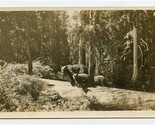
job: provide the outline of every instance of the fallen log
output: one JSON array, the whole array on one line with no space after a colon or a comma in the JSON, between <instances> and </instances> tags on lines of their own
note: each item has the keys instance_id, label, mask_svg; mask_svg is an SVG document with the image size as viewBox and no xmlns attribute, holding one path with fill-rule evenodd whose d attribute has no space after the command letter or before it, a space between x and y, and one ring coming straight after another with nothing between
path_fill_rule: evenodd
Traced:
<instances>
[{"instance_id":1,"label":"fallen log","mask_svg":"<svg viewBox=\"0 0 155 125\"><path fill-rule=\"evenodd\" d=\"M45 83L54 85L55 86L51 86L53 91L54 90L57 91L60 95L61 97L70 99L78 97L86 97L93 102L96 103L96 106L100 106L101 110L154 110L155 108L155 93L153 93L137 91L123 89L106 87L98 87L100 86L93 88L94 87L87 88L90 90L87 94L83 92L84 91L80 88L71 86L69 82L60 81L52 80L42 79Z\"/></svg>"}]
</instances>

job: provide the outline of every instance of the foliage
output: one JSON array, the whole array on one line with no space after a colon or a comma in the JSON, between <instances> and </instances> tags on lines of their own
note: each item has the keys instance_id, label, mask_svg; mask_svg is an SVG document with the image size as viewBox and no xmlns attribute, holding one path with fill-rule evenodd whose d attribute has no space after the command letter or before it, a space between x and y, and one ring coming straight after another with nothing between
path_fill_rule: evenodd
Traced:
<instances>
[{"instance_id":1,"label":"foliage","mask_svg":"<svg viewBox=\"0 0 155 125\"><path fill-rule=\"evenodd\" d=\"M151 60L153 59L149 54L153 52L153 41L152 33L155 31L151 28L153 25L153 16L154 10L120 10L95 10L97 11L89 10L84 10L80 11L73 11L68 20L69 24L68 33L69 34L68 39L70 43L72 43L71 49L72 57L73 62L77 62L77 57L79 40L82 36L86 50L86 52L89 56L89 50L90 42L93 47L91 51L92 55L92 62L94 67L96 66L95 61L96 63L96 57L99 62L99 73L105 75L107 80L111 83L118 85L119 87L132 88L147 91L149 86L151 85ZM131 81L132 75L133 63L132 58L133 50L133 43L132 39L133 37L132 32L134 23L136 25L138 32L138 60L139 76L138 80L137 85L132 85ZM88 61L86 65L88 66Z\"/></svg>"},{"instance_id":2,"label":"foliage","mask_svg":"<svg viewBox=\"0 0 155 125\"><path fill-rule=\"evenodd\" d=\"M47 65L44 65L44 63L42 63L39 61L34 61L33 65L34 67L33 71L34 75L42 78L50 79L54 78L53 79L56 77L54 71L52 70L54 69Z\"/></svg>"},{"instance_id":3,"label":"foliage","mask_svg":"<svg viewBox=\"0 0 155 125\"><path fill-rule=\"evenodd\" d=\"M22 70L17 70L18 67L25 67L22 65L14 64L10 64L5 68L3 72L6 72L2 75L1 76L0 81L1 85L0 94L0 111L3 112L14 112L18 111L19 112L23 111L21 112L50 111L69 111L90 110L92 103L87 97L70 99L64 99L55 91L51 89L53 88L48 87L44 82L33 76L30 76L25 73L24 68L20 69ZM78 102L76 101L79 100Z\"/></svg>"},{"instance_id":4,"label":"foliage","mask_svg":"<svg viewBox=\"0 0 155 125\"><path fill-rule=\"evenodd\" d=\"M68 55L69 48L67 42L67 36L65 27L65 23L66 16L64 11L56 12L58 11L45 12L47 11L35 11L27 12L20 11L18 12L1 12L0 15L1 28L0 29L0 36L4 36L0 38L1 46L1 54L0 58L5 60L8 62L15 62L20 63L27 62L28 58L28 47L30 42L30 44L32 60L37 59L35 58L42 57L47 58L52 57L53 63L58 66L68 63L68 58L66 58ZM60 36L62 37L57 37Z\"/></svg>"},{"instance_id":5,"label":"foliage","mask_svg":"<svg viewBox=\"0 0 155 125\"><path fill-rule=\"evenodd\" d=\"M155 31L154 24L154 10L70 10L66 11L61 11L21 11L15 12L17 11L0 12L0 59L7 62L18 63L16 68L10 69L14 76L27 73L27 66L23 63L28 63L30 54L33 62L33 71L34 75L44 78L57 79L61 79L68 80L60 72L60 68L62 65L78 63L79 41L82 40L86 56L86 66L89 67L89 47L92 46L91 55L92 53L92 64L93 70L98 70L99 74L103 74L106 78L108 82L114 86L124 87L147 91L149 87L151 88L153 73L151 67L154 67L155 63L154 57L155 39L154 35ZM138 38L138 62L139 76L137 84L130 87L132 74L133 62L133 42L132 35L133 25L136 25ZM29 54L28 48L32 48ZM6 70L5 74L10 74ZM6 67L11 67L10 64Z\"/></svg>"}]
</instances>

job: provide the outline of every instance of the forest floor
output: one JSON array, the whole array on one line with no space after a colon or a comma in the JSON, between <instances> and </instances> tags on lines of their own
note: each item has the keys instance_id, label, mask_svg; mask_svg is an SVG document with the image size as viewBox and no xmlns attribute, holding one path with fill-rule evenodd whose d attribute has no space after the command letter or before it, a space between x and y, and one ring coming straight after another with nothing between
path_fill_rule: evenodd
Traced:
<instances>
[{"instance_id":1,"label":"forest floor","mask_svg":"<svg viewBox=\"0 0 155 125\"><path fill-rule=\"evenodd\" d=\"M137 91L122 89L106 87L99 87L99 86L94 88L92 87L91 87L87 89L91 90L86 93L80 88L71 86L69 82L53 80L41 79L43 81L49 86L49 90L50 89L57 91L62 98L69 99L77 99L85 97L93 102L92 109L97 110L154 110L155 108L155 93L153 93ZM74 100L77 102L78 104L78 100Z\"/></svg>"}]
</instances>

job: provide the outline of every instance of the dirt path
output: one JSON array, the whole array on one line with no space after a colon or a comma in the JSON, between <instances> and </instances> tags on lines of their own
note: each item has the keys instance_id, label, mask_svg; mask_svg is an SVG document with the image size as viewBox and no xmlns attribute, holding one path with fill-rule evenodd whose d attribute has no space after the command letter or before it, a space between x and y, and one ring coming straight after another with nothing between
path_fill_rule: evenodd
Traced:
<instances>
[{"instance_id":1,"label":"dirt path","mask_svg":"<svg viewBox=\"0 0 155 125\"><path fill-rule=\"evenodd\" d=\"M61 97L66 98L72 98L86 96L91 99L95 98L99 103L106 107L106 109L131 110L135 109L136 110L150 110L155 109L155 93L151 93L145 92L136 91L121 89L115 88L103 87L89 88L90 91L87 94L83 92L82 88L72 87L69 82L59 81L53 80L41 79L45 82L50 85L55 85L53 86L48 86L53 88L52 89L57 91L60 95Z\"/></svg>"},{"instance_id":2,"label":"dirt path","mask_svg":"<svg viewBox=\"0 0 155 125\"><path fill-rule=\"evenodd\" d=\"M64 81L51 80L43 79L42 80L49 85L52 85L48 87L52 87L52 90L56 90L60 95L61 97L66 98L79 97L83 95L85 95L85 94L82 90L81 88L70 86L72 85L68 82Z\"/></svg>"}]
</instances>

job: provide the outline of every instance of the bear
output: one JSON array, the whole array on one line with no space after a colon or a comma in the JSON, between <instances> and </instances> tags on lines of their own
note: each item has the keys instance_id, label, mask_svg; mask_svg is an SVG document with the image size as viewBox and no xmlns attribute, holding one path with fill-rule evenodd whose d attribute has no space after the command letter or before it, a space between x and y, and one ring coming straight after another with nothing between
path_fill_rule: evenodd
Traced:
<instances>
[{"instance_id":1,"label":"bear","mask_svg":"<svg viewBox=\"0 0 155 125\"><path fill-rule=\"evenodd\" d=\"M106 81L105 77L101 75L96 75L98 76L94 76L94 84L97 86L105 86L106 85Z\"/></svg>"},{"instance_id":2,"label":"bear","mask_svg":"<svg viewBox=\"0 0 155 125\"><path fill-rule=\"evenodd\" d=\"M75 64L73 65L66 65L62 67L61 68L61 72L65 73L66 74L67 74L69 70L71 73L84 73L88 74L88 69L82 64Z\"/></svg>"},{"instance_id":3,"label":"bear","mask_svg":"<svg viewBox=\"0 0 155 125\"><path fill-rule=\"evenodd\" d=\"M76 83L74 79L73 78L73 74L76 73L88 73L88 69L82 64L76 64L72 65L66 65L62 67L61 68L61 72L68 76L69 76L71 85L74 86L76 85Z\"/></svg>"},{"instance_id":4,"label":"bear","mask_svg":"<svg viewBox=\"0 0 155 125\"><path fill-rule=\"evenodd\" d=\"M81 87L84 92L87 93L89 91L91 91L87 88L92 86L92 79L93 81L92 77L87 74L83 73L81 74L73 74L73 78L75 82L75 84L79 87Z\"/></svg>"},{"instance_id":5,"label":"bear","mask_svg":"<svg viewBox=\"0 0 155 125\"><path fill-rule=\"evenodd\" d=\"M73 78L77 85L80 86L85 86L89 87L91 85L89 85L91 81L91 79L89 75L87 74L81 73L83 74L73 74Z\"/></svg>"},{"instance_id":6,"label":"bear","mask_svg":"<svg viewBox=\"0 0 155 125\"><path fill-rule=\"evenodd\" d=\"M63 73L65 73L67 76L68 74L68 76L70 80L71 85L74 87L75 85L75 80L73 78L73 73L71 72L67 69L65 69Z\"/></svg>"}]
</instances>

